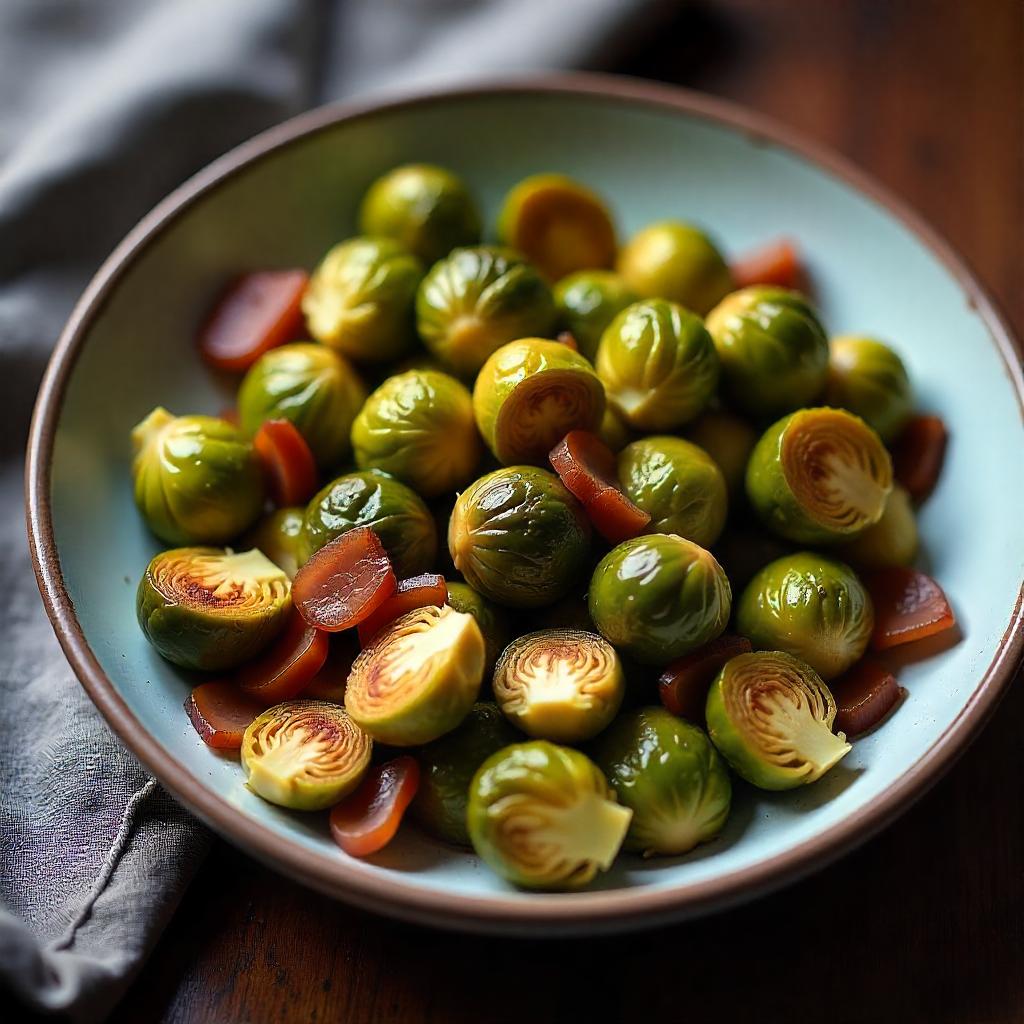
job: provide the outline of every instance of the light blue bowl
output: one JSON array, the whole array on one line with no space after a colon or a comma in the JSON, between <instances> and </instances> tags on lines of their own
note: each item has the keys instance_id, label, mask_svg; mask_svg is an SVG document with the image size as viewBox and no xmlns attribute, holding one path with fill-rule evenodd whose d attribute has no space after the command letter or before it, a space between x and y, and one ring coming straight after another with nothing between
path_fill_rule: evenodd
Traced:
<instances>
[{"instance_id":1,"label":"light blue bowl","mask_svg":"<svg viewBox=\"0 0 1024 1024\"><path fill-rule=\"evenodd\" d=\"M490 931L551 932L627 928L695 914L752 896L821 865L872 834L927 789L971 739L995 705L1021 655L1021 583L1024 572L1024 437L1021 368L1006 328L964 265L923 224L844 163L731 106L677 91L614 79L579 77L425 96L369 107L335 107L313 112L272 130L216 162L166 199L129 235L92 282L61 338L42 388L30 443L28 475L30 531L43 595L60 640L84 685L119 736L173 793L227 838L314 887L367 908L415 920ZM623 237L656 218L677 217L706 225L731 255L783 235L797 239L809 262L825 321L832 333L863 332L890 339L906 359L922 407L942 415L952 435L944 475L919 520L927 565L948 592L963 628L963 642L901 670L907 701L821 782L788 795L741 792L724 836L684 858L645 861L627 856L588 893L538 895L514 891L469 855L430 841L410 827L380 856L363 862L349 858L331 843L323 815L290 815L249 793L237 763L213 753L196 737L181 708L192 681L156 656L136 626L135 583L157 546L132 506L128 430L157 403L179 412L218 412L231 399L199 362L193 342L197 323L226 278L248 268L313 264L331 244L354 232L356 204L376 175L407 160L450 165L467 179L493 221L499 199L513 182L534 171L559 170L582 179L611 200Z\"/></svg>"}]
</instances>

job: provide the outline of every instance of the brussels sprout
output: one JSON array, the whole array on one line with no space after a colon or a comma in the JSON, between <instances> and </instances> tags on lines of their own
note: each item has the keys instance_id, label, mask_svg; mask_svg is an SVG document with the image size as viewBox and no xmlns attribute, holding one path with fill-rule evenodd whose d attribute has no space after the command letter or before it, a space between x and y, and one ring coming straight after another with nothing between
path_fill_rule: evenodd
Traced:
<instances>
[{"instance_id":1,"label":"brussels sprout","mask_svg":"<svg viewBox=\"0 0 1024 1024\"><path fill-rule=\"evenodd\" d=\"M429 742L457 727L478 697L484 672L485 652L483 636L474 617L448 607L425 606L406 613L377 634L371 645L362 651L353 664L345 691L345 706L352 718L373 738L393 746L414 746Z\"/></svg>"},{"instance_id":2,"label":"brussels sprout","mask_svg":"<svg viewBox=\"0 0 1024 1024\"><path fill-rule=\"evenodd\" d=\"M509 642L511 635L511 630L505 613L486 599L467 584L458 582L447 582L448 604L457 611L470 614L475 618L484 638L485 648L485 673L489 678L501 652Z\"/></svg>"},{"instance_id":3,"label":"brussels sprout","mask_svg":"<svg viewBox=\"0 0 1024 1024\"><path fill-rule=\"evenodd\" d=\"M613 863L629 827L633 812L617 803L600 770L581 752L544 741L534 741L510 746L492 755L482 764L471 782L467 814L468 830L475 851L492 869L513 883L531 889L572 889L584 886Z\"/></svg>"},{"instance_id":4,"label":"brussels sprout","mask_svg":"<svg viewBox=\"0 0 1024 1024\"><path fill-rule=\"evenodd\" d=\"M620 453L617 465L619 480L624 492L633 503L652 517L645 533L676 534L704 547L710 547L718 538L725 524L728 506L726 485L721 471L709 455L697 446L679 438L667 436L651 436L631 443Z\"/></svg>"},{"instance_id":5,"label":"brussels sprout","mask_svg":"<svg viewBox=\"0 0 1024 1024\"><path fill-rule=\"evenodd\" d=\"M619 253L617 269L628 285L641 297L671 300L702 316L735 287L729 269L722 255L707 235L694 226L675 221L663 221L648 226L635 234Z\"/></svg>"},{"instance_id":6,"label":"brussels sprout","mask_svg":"<svg viewBox=\"0 0 1024 1024\"><path fill-rule=\"evenodd\" d=\"M845 409L858 415L873 428L886 443L892 441L907 423L913 411L913 399L910 381L903 363L898 355L884 343L871 338L855 336L834 338L831 344L825 399L826 404Z\"/></svg>"},{"instance_id":7,"label":"brussels sprout","mask_svg":"<svg viewBox=\"0 0 1024 1024\"><path fill-rule=\"evenodd\" d=\"M892 484L892 461L877 434L859 418L842 410L816 408L797 411L774 423L758 441L747 465L746 486L748 498L764 524L781 536L800 544L814 544L852 539L881 519Z\"/></svg>"},{"instance_id":8,"label":"brussels sprout","mask_svg":"<svg viewBox=\"0 0 1024 1024\"><path fill-rule=\"evenodd\" d=\"M620 452L631 440L633 435L626 424L615 410L610 403L605 406L605 412L598 430L598 437L615 453Z\"/></svg>"},{"instance_id":9,"label":"brussels sprout","mask_svg":"<svg viewBox=\"0 0 1024 1024\"><path fill-rule=\"evenodd\" d=\"M570 431L576 429L596 431L601 423L605 407L604 388L590 364L583 356L562 343L536 338L526 338L506 344L490 356L478 375L473 392L473 405L477 424L485 442L498 460L506 465L521 463L547 464L548 452Z\"/></svg>"},{"instance_id":10,"label":"brussels sprout","mask_svg":"<svg viewBox=\"0 0 1024 1024\"><path fill-rule=\"evenodd\" d=\"M256 549L237 554L215 548L176 548L156 555L149 564L137 589L136 606L138 621L145 636L163 657L182 668L209 671L229 669L262 652L284 627L290 608L290 586L286 574Z\"/></svg>"},{"instance_id":11,"label":"brussels sprout","mask_svg":"<svg viewBox=\"0 0 1024 1024\"><path fill-rule=\"evenodd\" d=\"M288 419L300 431L321 468L332 468L347 460L351 452L350 433L353 420L366 398L366 391L356 372L342 355L320 344L308 343L293 343L268 351L252 366L242 382L237 399L241 427L252 436L267 419Z\"/></svg>"},{"instance_id":12,"label":"brussels sprout","mask_svg":"<svg viewBox=\"0 0 1024 1024\"><path fill-rule=\"evenodd\" d=\"M369 526L374 530L387 552L400 579L415 576L431 569L437 554L437 536L435 524L428 508L419 496L405 485L385 475L365 470L344 475L327 484L310 502L305 511L301 545L303 562L330 541L356 527Z\"/></svg>"},{"instance_id":13,"label":"brussels sprout","mask_svg":"<svg viewBox=\"0 0 1024 1024\"><path fill-rule=\"evenodd\" d=\"M716 638L725 628L731 611L731 592L728 579L711 553L691 541L675 535L655 534L630 539L615 547L598 564L591 581L588 599L590 614L599 632L611 643L644 664L662 665Z\"/></svg>"},{"instance_id":14,"label":"brussels sprout","mask_svg":"<svg viewBox=\"0 0 1024 1024\"><path fill-rule=\"evenodd\" d=\"M746 587L737 604L736 629L749 639L755 650L783 651L801 659L826 680L836 677L860 659L866 650L874 624L873 606L869 595L853 571L842 563L811 552L799 552L778 559L764 567Z\"/></svg>"},{"instance_id":15,"label":"brussels sprout","mask_svg":"<svg viewBox=\"0 0 1024 1024\"><path fill-rule=\"evenodd\" d=\"M756 652L739 655L727 662L710 687L706 707L706 719L711 740L738 775L754 785L767 790L785 790L816 781L851 750L843 733L832 733L837 707L830 690L810 666L784 652Z\"/></svg>"},{"instance_id":16,"label":"brussels sprout","mask_svg":"<svg viewBox=\"0 0 1024 1024\"><path fill-rule=\"evenodd\" d=\"M622 803L634 812L624 848L647 855L681 855L718 835L728 818L731 802L731 785L728 771L720 755L703 730L658 707L645 707L620 717L598 740L593 755Z\"/></svg>"},{"instance_id":17,"label":"brussels sprout","mask_svg":"<svg viewBox=\"0 0 1024 1024\"><path fill-rule=\"evenodd\" d=\"M269 802L294 810L314 811L330 807L356 788L370 765L373 742L354 722L343 707L325 700L293 700L273 706L256 718L245 731L241 749L241 760L250 789Z\"/></svg>"},{"instance_id":18,"label":"brussels sprout","mask_svg":"<svg viewBox=\"0 0 1024 1024\"><path fill-rule=\"evenodd\" d=\"M596 359L596 369L612 405L631 427L649 432L674 430L696 417L714 393L718 379L718 360L710 337L699 318L674 303L656 299L633 304L617 315L602 336Z\"/></svg>"},{"instance_id":19,"label":"brussels sprout","mask_svg":"<svg viewBox=\"0 0 1024 1024\"><path fill-rule=\"evenodd\" d=\"M394 240L386 238L355 238L332 247L314 272L302 302L308 328L315 339L358 361L370 363L392 360L405 354L414 342L413 319L414 297L424 272L420 261Z\"/></svg>"},{"instance_id":20,"label":"brussels sprout","mask_svg":"<svg viewBox=\"0 0 1024 1024\"><path fill-rule=\"evenodd\" d=\"M709 410L702 415L685 430L685 438L706 451L719 467L724 477L730 501L740 498L743 494L746 469L750 455L758 439L758 432L745 421L729 413Z\"/></svg>"},{"instance_id":21,"label":"brussels sprout","mask_svg":"<svg viewBox=\"0 0 1024 1024\"><path fill-rule=\"evenodd\" d=\"M583 270L563 278L554 289L554 300L559 313L560 326L572 334L584 356L594 362L601 336L616 315L640 298L626 284L621 276L611 271Z\"/></svg>"},{"instance_id":22,"label":"brussels sprout","mask_svg":"<svg viewBox=\"0 0 1024 1024\"><path fill-rule=\"evenodd\" d=\"M157 408L133 429L131 437L135 454L132 468L135 502L151 532L168 543L223 543L236 537L255 521L263 508L264 486L260 465L251 446L238 429L220 418L199 415L176 417L163 408Z\"/></svg>"},{"instance_id":23,"label":"brussels sprout","mask_svg":"<svg viewBox=\"0 0 1024 1024\"><path fill-rule=\"evenodd\" d=\"M516 253L495 247L458 248L430 269L419 288L416 299L416 317L419 334L430 352L446 367L459 376L470 377L477 373L489 356L504 344L519 338L549 334L555 323L556 311L550 291L538 272Z\"/></svg>"},{"instance_id":24,"label":"brussels sprout","mask_svg":"<svg viewBox=\"0 0 1024 1024\"><path fill-rule=\"evenodd\" d=\"M724 390L731 404L752 417L768 419L812 403L820 394L827 380L828 342L823 328L810 304L799 293L771 286L750 286L727 296L707 315L706 326L713 339L720 360Z\"/></svg>"},{"instance_id":25,"label":"brussels sprout","mask_svg":"<svg viewBox=\"0 0 1024 1024\"><path fill-rule=\"evenodd\" d=\"M247 548L256 548L283 571L289 580L293 579L300 563L302 551L302 531L304 519L304 510L300 508L283 508L274 511L266 516L252 529L248 532L243 540L243 546Z\"/></svg>"},{"instance_id":26,"label":"brussels sprout","mask_svg":"<svg viewBox=\"0 0 1024 1024\"><path fill-rule=\"evenodd\" d=\"M888 495L882 517L853 540L837 547L835 552L858 569L878 569L912 564L918 548L918 533L912 501L908 492L898 484L894 484L892 491Z\"/></svg>"},{"instance_id":27,"label":"brussels sprout","mask_svg":"<svg viewBox=\"0 0 1024 1024\"><path fill-rule=\"evenodd\" d=\"M590 526L581 506L552 473L531 466L502 468L479 479L459 496L450 520L448 538L449 549L456 568L476 591L501 604L524 608L550 604L568 592L584 571L589 558Z\"/></svg>"},{"instance_id":28,"label":"brussels sprout","mask_svg":"<svg viewBox=\"0 0 1024 1024\"><path fill-rule=\"evenodd\" d=\"M481 220L477 207L461 179L444 168L426 164L411 164L396 168L376 180L365 195L360 210L360 230L364 235L388 237L396 240L428 266L440 259L455 247L475 244L480 240Z\"/></svg>"}]
</instances>

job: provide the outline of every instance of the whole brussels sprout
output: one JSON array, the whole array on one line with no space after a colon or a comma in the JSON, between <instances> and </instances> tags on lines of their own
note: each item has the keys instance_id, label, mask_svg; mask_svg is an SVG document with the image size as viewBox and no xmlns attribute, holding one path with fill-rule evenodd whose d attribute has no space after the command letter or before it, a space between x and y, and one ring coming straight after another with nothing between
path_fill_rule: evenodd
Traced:
<instances>
[{"instance_id":1,"label":"whole brussels sprout","mask_svg":"<svg viewBox=\"0 0 1024 1024\"><path fill-rule=\"evenodd\" d=\"M652 224L636 233L622 249L618 256L617 270L629 286L641 297L666 299L678 303L702 317L734 287L731 273L722 255L707 235L692 225L670 220Z\"/></svg>"},{"instance_id":2,"label":"whole brussels sprout","mask_svg":"<svg viewBox=\"0 0 1024 1024\"><path fill-rule=\"evenodd\" d=\"M726 765L704 731L659 707L645 707L621 716L598 738L593 755L622 803L634 812L624 848L647 855L682 855L717 836L727 821L731 804L731 783Z\"/></svg>"},{"instance_id":3,"label":"whole brussels sprout","mask_svg":"<svg viewBox=\"0 0 1024 1024\"><path fill-rule=\"evenodd\" d=\"M650 436L631 443L618 456L617 469L620 484L628 499L652 517L645 533L676 534L704 547L710 547L718 538L725 524L728 506L726 483L720 469L706 452L690 442L672 436Z\"/></svg>"},{"instance_id":4,"label":"whole brussels sprout","mask_svg":"<svg viewBox=\"0 0 1024 1024\"><path fill-rule=\"evenodd\" d=\"M414 343L413 312L415 295L424 272L420 260L390 238L355 238L332 247L314 272L302 301L308 328L315 339L338 350L356 361L371 363L395 359L406 353Z\"/></svg>"},{"instance_id":5,"label":"whole brussels sprout","mask_svg":"<svg viewBox=\"0 0 1024 1024\"><path fill-rule=\"evenodd\" d=\"M749 416L768 419L812 403L821 393L826 381L828 358L828 341L817 316L805 298L795 292L771 286L752 286L728 295L707 315L706 324L718 353L725 392L731 404Z\"/></svg>"},{"instance_id":6,"label":"whole brussels sprout","mask_svg":"<svg viewBox=\"0 0 1024 1024\"><path fill-rule=\"evenodd\" d=\"M395 168L375 181L365 195L360 210L360 229L363 235L394 238L429 267L455 247L475 244L480 241L481 219L475 203L461 179L448 170L430 164L411 164Z\"/></svg>"},{"instance_id":7,"label":"whole brussels sprout","mask_svg":"<svg viewBox=\"0 0 1024 1024\"><path fill-rule=\"evenodd\" d=\"M457 611L470 614L476 619L484 638L486 661L485 674L489 678L501 653L511 638L511 630L505 613L486 599L467 584L449 580L447 584L448 599L447 603Z\"/></svg>"},{"instance_id":8,"label":"whole brussels sprout","mask_svg":"<svg viewBox=\"0 0 1024 1024\"><path fill-rule=\"evenodd\" d=\"M600 770L583 753L542 740L508 746L488 758L475 774L470 787L467 816L469 834L476 853L496 872L515 884L530 889L575 889L588 884L600 870L607 870L614 861L628 829L633 812L617 803Z\"/></svg>"},{"instance_id":9,"label":"whole brussels sprout","mask_svg":"<svg viewBox=\"0 0 1024 1024\"><path fill-rule=\"evenodd\" d=\"M351 454L350 431L355 417L366 398L366 391L358 375L343 356L324 345L309 343L294 343L270 350L251 367L241 384L238 397L238 410L242 427L251 437L266 420L287 419L300 431L321 468L332 468L344 462Z\"/></svg>"},{"instance_id":10,"label":"whole brussels sprout","mask_svg":"<svg viewBox=\"0 0 1024 1024\"><path fill-rule=\"evenodd\" d=\"M302 554L302 532L304 520L304 509L288 507L275 510L264 517L246 535L242 542L245 548L256 548L283 571L289 580L293 579L298 568Z\"/></svg>"},{"instance_id":11,"label":"whole brussels sprout","mask_svg":"<svg viewBox=\"0 0 1024 1024\"><path fill-rule=\"evenodd\" d=\"M473 390L473 407L478 428L491 452L505 465L522 463L547 464L549 451L570 431L576 429L595 431L600 427L605 407L604 388L590 364L583 356L562 343L536 338L524 338L503 346L491 355L479 373Z\"/></svg>"},{"instance_id":12,"label":"whole brussels sprout","mask_svg":"<svg viewBox=\"0 0 1024 1024\"><path fill-rule=\"evenodd\" d=\"M845 409L858 415L873 428L886 443L892 441L903 429L913 412L913 397L909 378L901 358L884 343L871 338L855 336L844 336L833 339L831 343L825 401L828 405Z\"/></svg>"},{"instance_id":13,"label":"whole brussels sprout","mask_svg":"<svg viewBox=\"0 0 1024 1024\"><path fill-rule=\"evenodd\" d=\"M553 291L561 328L570 332L575 339L582 354L592 362L596 359L597 350L602 335L616 315L640 298L626 284L621 276L611 271L595 270L582 270L562 278Z\"/></svg>"},{"instance_id":14,"label":"whole brussels sprout","mask_svg":"<svg viewBox=\"0 0 1024 1024\"><path fill-rule=\"evenodd\" d=\"M412 370L389 378L371 394L356 418L352 428L352 442L357 466L361 469L379 469L405 482L424 497L431 498L454 490L470 481L483 452L474 418L472 398L463 384L447 374L429 370Z\"/></svg>"},{"instance_id":15,"label":"whole brussels sprout","mask_svg":"<svg viewBox=\"0 0 1024 1024\"><path fill-rule=\"evenodd\" d=\"M434 521L422 498L404 484L385 475L370 471L346 474L332 481L312 498L305 512L302 536L303 562L328 542L356 527L367 526L374 530L388 554L399 577L408 578L430 570L436 557L437 537Z\"/></svg>"},{"instance_id":16,"label":"whole brussels sprout","mask_svg":"<svg viewBox=\"0 0 1024 1024\"><path fill-rule=\"evenodd\" d=\"M836 553L856 568L866 570L911 565L918 550L918 534L913 504L909 494L900 484L895 484L888 496L881 519L858 535L855 539L836 547Z\"/></svg>"},{"instance_id":17,"label":"whole brussels sprout","mask_svg":"<svg viewBox=\"0 0 1024 1024\"><path fill-rule=\"evenodd\" d=\"M598 430L598 436L613 452L618 453L630 442L633 436L628 427L609 402L605 408L605 412Z\"/></svg>"},{"instance_id":18,"label":"whole brussels sprout","mask_svg":"<svg viewBox=\"0 0 1024 1024\"><path fill-rule=\"evenodd\" d=\"M537 271L514 252L496 247L481 246L457 249L430 269L419 288L416 298L416 319L418 331L425 345L441 364L460 377L473 377L494 351L510 341L524 337L548 335L556 322L556 311L550 290Z\"/></svg>"},{"instance_id":19,"label":"whole brussels sprout","mask_svg":"<svg viewBox=\"0 0 1024 1024\"><path fill-rule=\"evenodd\" d=\"M754 576L741 595L737 607L736 630L750 640L755 650L783 651L801 659L826 680L835 678L859 660L866 650L874 624L873 606L869 595L853 571L842 563L811 552L797 552L770 563Z\"/></svg>"},{"instance_id":20,"label":"whole brussels sprout","mask_svg":"<svg viewBox=\"0 0 1024 1024\"><path fill-rule=\"evenodd\" d=\"M653 534L627 540L605 555L593 573L588 598L590 614L599 632L611 643L644 664L662 665L695 649L723 633L731 612L731 592L728 579L711 553L696 544L675 535Z\"/></svg>"},{"instance_id":21,"label":"whole brussels sprout","mask_svg":"<svg viewBox=\"0 0 1024 1024\"><path fill-rule=\"evenodd\" d=\"M590 547L590 525L582 508L554 474L535 467L523 466L502 468L477 480L459 496L452 514L448 537L449 549L456 568L473 588L499 604L524 608L548 605L567 593L587 567Z\"/></svg>"},{"instance_id":22,"label":"whole brussels sprout","mask_svg":"<svg viewBox=\"0 0 1024 1024\"><path fill-rule=\"evenodd\" d=\"M251 445L238 429L221 418L197 415L177 417L158 407L133 429L131 437L134 450L133 471L135 502L149 529L159 538L171 544L223 543L234 539L255 521L263 508L264 488L262 469Z\"/></svg>"},{"instance_id":23,"label":"whole brussels sprout","mask_svg":"<svg viewBox=\"0 0 1024 1024\"><path fill-rule=\"evenodd\" d=\"M659 299L634 303L616 316L601 338L595 365L610 402L631 428L650 432L675 430L698 415L714 393L718 380L718 360L710 337L699 318L674 303Z\"/></svg>"},{"instance_id":24,"label":"whole brussels sprout","mask_svg":"<svg viewBox=\"0 0 1024 1024\"><path fill-rule=\"evenodd\" d=\"M724 477L730 501L740 498L743 494L747 463L759 436L756 430L745 421L737 416L722 411L707 411L686 428L685 435L686 439L702 448L716 462Z\"/></svg>"}]
</instances>

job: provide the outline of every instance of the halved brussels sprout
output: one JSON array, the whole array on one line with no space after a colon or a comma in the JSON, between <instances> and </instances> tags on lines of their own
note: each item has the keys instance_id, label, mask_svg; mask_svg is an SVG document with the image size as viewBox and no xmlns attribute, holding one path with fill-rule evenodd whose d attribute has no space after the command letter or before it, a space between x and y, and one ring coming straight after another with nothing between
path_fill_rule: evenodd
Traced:
<instances>
[{"instance_id":1,"label":"halved brussels sprout","mask_svg":"<svg viewBox=\"0 0 1024 1024\"><path fill-rule=\"evenodd\" d=\"M593 755L621 802L634 812L624 848L647 855L682 855L717 836L727 821L731 804L731 786L728 769L704 730L658 707L645 707L621 716L598 740Z\"/></svg>"},{"instance_id":2,"label":"halved brussels sprout","mask_svg":"<svg viewBox=\"0 0 1024 1024\"><path fill-rule=\"evenodd\" d=\"M535 467L521 466L500 469L477 480L458 497L449 525L448 544L455 567L475 590L500 604L525 608L550 604L568 592L587 566L590 548L590 525L582 508L553 473Z\"/></svg>"},{"instance_id":3,"label":"halved brussels sprout","mask_svg":"<svg viewBox=\"0 0 1024 1024\"><path fill-rule=\"evenodd\" d=\"M315 339L360 362L375 363L395 359L406 353L414 343L413 312L415 295L424 272L421 262L397 242L388 238L354 238L333 247L314 271L302 302L308 328Z\"/></svg>"},{"instance_id":4,"label":"halved brussels sprout","mask_svg":"<svg viewBox=\"0 0 1024 1024\"><path fill-rule=\"evenodd\" d=\"M345 461L351 453L350 434L353 421L366 398L366 391L360 378L344 356L323 345L311 343L293 343L268 351L249 370L241 384L238 396L238 409L241 426L251 437L267 419L288 419L300 431L321 468L332 468Z\"/></svg>"},{"instance_id":5,"label":"halved brussels sprout","mask_svg":"<svg viewBox=\"0 0 1024 1024\"><path fill-rule=\"evenodd\" d=\"M477 373L489 356L503 345L517 338L548 335L555 323L556 311L550 291L538 272L515 252L495 247L482 246L457 249L430 269L419 288L416 299L417 328L425 345L444 366L461 377L470 377Z\"/></svg>"},{"instance_id":6,"label":"halved brussels sprout","mask_svg":"<svg viewBox=\"0 0 1024 1024\"><path fill-rule=\"evenodd\" d=\"M197 415L176 417L159 406L131 431L134 452L133 471L135 502L149 529L167 543L223 543L234 539L254 522L262 510L264 498L263 472L251 445L238 429L220 418Z\"/></svg>"},{"instance_id":7,"label":"halved brussels sprout","mask_svg":"<svg viewBox=\"0 0 1024 1024\"><path fill-rule=\"evenodd\" d=\"M485 645L485 675L490 678L498 658L510 639L511 631L505 612L488 601L467 584L449 581L447 585L448 598L447 603L458 612L470 614L475 618L483 636Z\"/></svg>"},{"instance_id":8,"label":"halved brussels sprout","mask_svg":"<svg viewBox=\"0 0 1024 1024\"><path fill-rule=\"evenodd\" d=\"M722 471L704 450L687 441L672 436L651 436L632 442L619 454L617 466L619 481L626 496L651 517L646 533L675 534L709 548L718 538L725 524L728 507L727 490Z\"/></svg>"},{"instance_id":9,"label":"halved brussels sprout","mask_svg":"<svg viewBox=\"0 0 1024 1024\"><path fill-rule=\"evenodd\" d=\"M480 240L481 220L477 207L461 179L448 170L430 164L410 164L395 168L375 181L365 195L360 210L360 230L364 235L394 238L429 267L455 247L475 244Z\"/></svg>"},{"instance_id":10,"label":"halved brussels sprout","mask_svg":"<svg viewBox=\"0 0 1024 1024\"><path fill-rule=\"evenodd\" d=\"M617 314L640 298L626 284L623 278L614 272L601 270L583 270L561 278L554 290L554 300L559 313L560 326L571 333L579 346L579 352L594 362L602 334Z\"/></svg>"},{"instance_id":11,"label":"halved brussels sprout","mask_svg":"<svg viewBox=\"0 0 1024 1024\"><path fill-rule=\"evenodd\" d=\"M608 641L643 664L662 665L703 645L724 632L731 611L731 591L727 577L711 553L682 537L655 533L625 541L606 555L594 570L588 597L589 613L599 631Z\"/></svg>"},{"instance_id":12,"label":"halved brussels sprout","mask_svg":"<svg viewBox=\"0 0 1024 1024\"><path fill-rule=\"evenodd\" d=\"M852 541L839 545L835 550L842 558L858 569L875 569L911 565L918 550L918 533L912 500L906 489L896 483L888 496L882 516L877 523L869 527Z\"/></svg>"},{"instance_id":13,"label":"halved brussels sprout","mask_svg":"<svg viewBox=\"0 0 1024 1024\"><path fill-rule=\"evenodd\" d=\"M706 451L722 471L730 500L735 500L743 496L746 467L759 435L751 425L737 416L722 411L707 411L685 429L685 438Z\"/></svg>"},{"instance_id":14,"label":"halved brussels sprout","mask_svg":"<svg viewBox=\"0 0 1024 1024\"><path fill-rule=\"evenodd\" d=\"M264 517L248 532L243 540L243 547L258 549L285 573L289 580L293 579L298 569L302 555L302 533L305 511L301 508L282 508L274 511Z\"/></svg>"},{"instance_id":15,"label":"halved brussels sprout","mask_svg":"<svg viewBox=\"0 0 1024 1024\"><path fill-rule=\"evenodd\" d=\"M898 435L913 413L913 399L910 381L902 360L891 348L876 339L857 336L842 336L831 341L825 401L828 405L843 408L858 415L877 432L884 442L888 443Z\"/></svg>"},{"instance_id":16,"label":"halved brussels sprout","mask_svg":"<svg viewBox=\"0 0 1024 1024\"><path fill-rule=\"evenodd\" d=\"M785 790L816 781L852 749L842 733L831 732L836 714L836 703L829 689L811 667L784 652L754 652L733 657L723 668L711 686L706 705L706 717L710 738L737 774L754 785L767 790Z\"/></svg>"},{"instance_id":17,"label":"halved brussels sprout","mask_svg":"<svg viewBox=\"0 0 1024 1024\"><path fill-rule=\"evenodd\" d=\"M730 271L722 255L708 236L696 227L676 221L665 221L652 224L636 233L622 249L618 255L617 269L628 285L641 297L666 299L678 303L702 317L734 287Z\"/></svg>"},{"instance_id":18,"label":"halved brussels sprout","mask_svg":"<svg viewBox=\"0 0 1024 1024\"><path fill-rule=\"evenodd\" d=\"M506 747L485 760L475 775L470 787L467 817L469 834L476 853L496 872L517 885L532 889L572 889L584 886L613 863L629 827L632 812L617 802L598 766L580 752L544 741L534 741Z\"/></svg>"},{"instance_id":19,"label":"halved brussels sprout","mask_svg":"<svg viewBox=\"0 0 1024 1024\"><path fill-rule=\"evenodd\" d=\"M136 606L139 625L149 641L164 658L183 668L210 671L232 668L258 654L271 643L284 626L291 606L289 581L284 572L257 549L239 553L214 548L196 547L167 550L152 558L137 589Z\"/></svg>"},{"instance_id":20,"label":"halved brussels sprout","mask_svg":"<svg viewBox=\"0 0 1024 1024\"><path fill-rule=\"evenodd\" d=\"M474 617L446 606L424 606L403 615L378 633L371 645L360 653L352 667L345 692L345 707L356 722L375 739L392 746L413 746L431 742L459 725L479 695L484 672L485 650L482 634Z\"/></svg>"},{"instance_id":21,"label":"halved brussels sprout","mask_svg":"<svg viewBox=\"0 0 1024 1024\"><path fill-rule=\"evenodd\" d=\"M370 765L373 743L341 706L331 702L315 700L294 700L275 705L256 718L245 731L241 749L241 761L251 790L267 801L293 810L314 811L332 806L356 788Z\"/></svg>"},{"instance_id":22,"label":"halved brussels sprout","mask_svg":"<svg viewBox=\"0 0 1024 1024\"><path fill-rule=\"evenodd\" d=\"M736 629L749 639L755 650L783 651L801 659L827 681L838 676L861 658L866 650L874 624L874 614L871 599L855 573L842 563L811 552L799 552L773 561L756 574L742 593L737 605Z\"/></svg>"},{"instance_id":23,"label":"halved brussels sprout","mask_svg":"<svg viewBox=\"0 0 1024 1024\"><path fill-rule=\"evenodd\" d=\"M675 430L691 420L701 412L717 387L719 369L713 343L700 318L673 303L658 298L633 304L617 315L601 338L595 365L610 402L631 427L649 432Z\"/></svg>"},{"instance_id":24,"label":"halved brussels sprout","mask_svg":"<svg viewBox=\"0 0 1024 1024\"><path fill-rule=\"evenodd\" d=\"M473 390L473 407L480 432L492 453L505 465L524 463L547 464L548 452L570 431L576 429L595 431L601 424L605 407L604 388L589 362L581 355L562 343L536 338L524 338L505 345L491 355L479 373Z\"/></svg>"},{"instance_id":25,"label":"halved brussels sprout","mask_svg":"<svg viewBox=\"0 0 1024 1024\"><path fill-rule=\"evenodd\" d=\"M758 441L747 465L746 486L748 498L764 524L781 536L801 544L816 544L852 539L881 519L893 483L891 458L877 434L859 418L847 412L826 408L809 408L791 414L774 423Z\"/></svg>"}]
</instances>

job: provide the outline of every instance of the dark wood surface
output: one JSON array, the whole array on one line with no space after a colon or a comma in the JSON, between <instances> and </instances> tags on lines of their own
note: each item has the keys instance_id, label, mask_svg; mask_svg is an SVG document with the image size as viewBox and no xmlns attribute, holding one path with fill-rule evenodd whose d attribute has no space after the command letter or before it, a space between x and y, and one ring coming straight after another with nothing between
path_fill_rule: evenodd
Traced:
<instances>
[{"instance_id":1,"label":"dark wood surface","mask_svg":"<svg viewBox=\"0 0 1024 1024\"><path fill-rule=\"evenodd\" d=\"M1024 718L1024 691L1017 685L982 736L949 776L906 816L862 849L798 885L748 906L685 926L616 938L556 943L496 940L433 932L381 920L327 901L220 843L115 1018L119 1022L343 1021L347 1024L620 1021L874 1022L984 1024L1024 1021L1024 784L1020 724ZM874 2L733 0L689 6L623 71L680 83L743 102L789 123L856 160L924 214L965 254L1021 333L1024 326L1024 5L1018 0L878 0Z\"/></svg>"}]
</instances>

